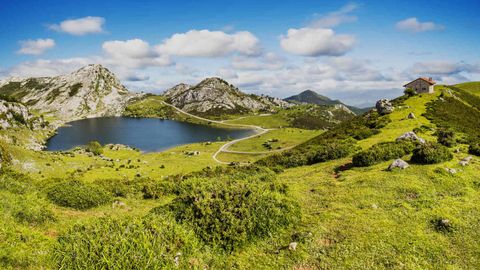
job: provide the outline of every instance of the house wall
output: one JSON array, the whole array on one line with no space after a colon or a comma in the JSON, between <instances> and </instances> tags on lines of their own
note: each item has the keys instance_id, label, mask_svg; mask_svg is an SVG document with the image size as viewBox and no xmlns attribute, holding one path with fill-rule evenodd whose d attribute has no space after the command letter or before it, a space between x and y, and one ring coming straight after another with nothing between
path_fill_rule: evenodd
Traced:
<instances>
[{"instance_id":1,"label":"house wall","mask_svg":"<svg viewBox=\"0 0 480 270\"><path fill-rule=\"evenodd\" d=\"M405 86L406 88L410 88L414 89L417 93L433 93L433 85L431 85L425 81L420 79L419 79L410 83Z\"/></svg>"}]
</instances>

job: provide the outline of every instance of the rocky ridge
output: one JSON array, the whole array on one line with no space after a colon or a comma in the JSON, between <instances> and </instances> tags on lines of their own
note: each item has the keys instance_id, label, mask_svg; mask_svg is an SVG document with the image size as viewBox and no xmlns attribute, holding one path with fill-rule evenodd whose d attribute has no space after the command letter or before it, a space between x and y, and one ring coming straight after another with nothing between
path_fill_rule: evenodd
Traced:
<instances>
[{"instance_id":1,"label":"rocky ridge","mask_svg":"<svg viewBox=\"0 0 480 270\"><path fill-rule=\"evenodd\" d=\"M63 122L87 118L106 116L120 116L126 105L131 99L139 96L139 94L130 93L120 82L114 74L99 64L89 65L69 74L53 77L46 77L22 79L14 78L4 81L0 85L0 94L17 100L23 103L30 108L40 111L42 113L52 115L59 119Z\"/></svg>"},{"instance_id":2,"label":"rocky ridge","mask_svg":"<svg viewBox=\"0 0 480 270\"><path fill-rule=\"evenodd\" d=\"M164 95L167 102L179 108L188 112L195 113L216 115L225 113L229 113L266 112L272 112L279 107L289 107L291 104L280 99L266 96L249 95L242 92L236 87L222 79L218 78L208 78L195 85L179 84L165 91Z\"/></svg>"}]
</instances>

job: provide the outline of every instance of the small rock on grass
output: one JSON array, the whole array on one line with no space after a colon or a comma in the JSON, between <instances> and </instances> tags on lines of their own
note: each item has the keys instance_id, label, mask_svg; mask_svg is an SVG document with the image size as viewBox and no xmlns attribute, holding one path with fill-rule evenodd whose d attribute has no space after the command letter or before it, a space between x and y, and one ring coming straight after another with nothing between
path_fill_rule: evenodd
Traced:
<instances>
[{"instance_id":1,"label":"small rock on grass","mask_svg":"<svg viewBox=\"0 0 480 270\"><path fill-rule=\"evenodd\" d=\"M401 159L396 159L396 160L392 162L392 164L388 167L388 171L389 169L390 171L394 169L395 168L405 169L410 166L409 165L409 164Z\"/></svg>"},{"instance_id":2,"label":"small rock on grass","mask_svg":"<svg viewBox=\"0 0 480 270\"><path fill-rule=\"evenodd\" d=\"M297 247L298 243L296 242L291 242L288 247L289 250L295 251Z\"/></svg>"}]
</instances>

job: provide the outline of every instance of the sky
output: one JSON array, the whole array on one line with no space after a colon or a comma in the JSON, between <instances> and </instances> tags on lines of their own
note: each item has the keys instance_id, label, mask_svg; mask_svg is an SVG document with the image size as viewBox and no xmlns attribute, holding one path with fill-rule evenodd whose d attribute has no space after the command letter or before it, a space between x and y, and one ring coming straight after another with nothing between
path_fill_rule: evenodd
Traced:
<instances>
[{"instance_id":1,"label":"sky","mask_svg":"<svg viewBox=\"0 0 480 270\"><path fill-rule=\"evenodd\" d=\"M12 1L0 0L0 78L55 76L72 72L86 64L99 63L113 71L130 90L159 93L179 83L195 84L207 77L221 77L248 93L264 94L284 98L308 89L355 106L370 106L376 99L401 95L403 84L420 76L431 77L440 83L450 84L480 79L480 15L480 1L358 1L354 2L310 0L280 1L212 1L120 1Z\"/></svg>"}]
</instances>

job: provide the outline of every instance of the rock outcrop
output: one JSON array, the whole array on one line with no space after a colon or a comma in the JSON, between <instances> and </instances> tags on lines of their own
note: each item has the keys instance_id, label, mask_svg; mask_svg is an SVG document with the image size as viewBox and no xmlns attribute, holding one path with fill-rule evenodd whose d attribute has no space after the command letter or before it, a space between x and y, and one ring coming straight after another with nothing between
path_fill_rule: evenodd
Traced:
<instances>
[{"instance_id":1,"label":"rock outcrop","mask_svg":"<svg viewBox=\"0 0 480 270\"><path fill-rule=\"evenodd\" d=\"M46 123L42 117L38 117L31 114L27 108L27 107L20 103L14 102L9 102L4 100L0 100L0 129L3 129L25 127L33 130L42 128L46 126Z\"/></svg>"},{"instance_id":2,"label":"rock outcrop","mask_svg":"<svg viewBox=\"0 0 480 270\"><path fill-rule=\"evenodd\" d=\"M425 140L416 135L413 131L409 131L411 132L407 132L400 136L396 139L397 141L406 140L410 140L414 142L425 143Z\"/></svg>"},{"instance_id":3,"label":"rock outcrop","mask_svg":"<svg viewBox=\"0 0 480 270\"><path fill-rule=\"evenodd\" d=\"M34 109L46 114L52 114L63 122L86 118L106 116L120 116L129 100L140 95L131 93L122 85L115 75L101 65L95 64L86 66L70 74L53 77L48 77L21 79L16 78L10 79L2 83L0 87L0 94L16 99L20 101L30 108Z\"/></svg>"},{"instance_id":4,"label":"rock outcrop","mask_svg":"<svg viewBox=\"0 0 480 270\"><path fill-rule=\"evenodd\" d=\"M381 115L389 114L393 112L394 111L394 107L391 102L387 99L382 99L377 101L375 106L378 113Z\"/></svg>"},{"instance_id":5,"label":"rock outcrop","mask_svg":"<svg viewBox=\"0 0 480 270\"><path fill-rule=\"evenodd\" d=\"M409 164L403 160L401 159L397 159L391 163L388 168L390 171L396 168L403 169L405 169L409 167Z\"/></svg>"},{"instance_id":6,"label":"rock outcrop","mask_svg":"<svg viewBox=\"0 0 480 270\"><path fill-rule=\"evenodd\" d=\"M280 99L266 96L247 95L239 90L238 88L219 78L208 78L193 86L185 84L180 84L172 88L167 90L164 94L167 102L187 112L214 115L226 113L243 113L260 111L261 112L267 112L274 111L276 107L287 107L291 104Z\"/></svg>"}]
</instances>

